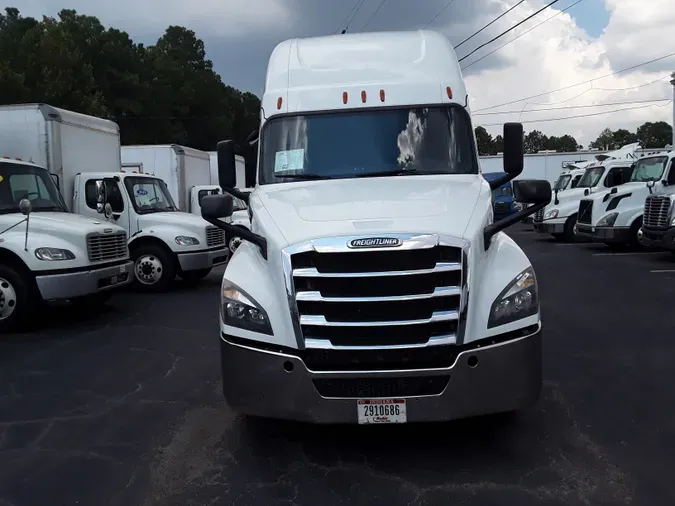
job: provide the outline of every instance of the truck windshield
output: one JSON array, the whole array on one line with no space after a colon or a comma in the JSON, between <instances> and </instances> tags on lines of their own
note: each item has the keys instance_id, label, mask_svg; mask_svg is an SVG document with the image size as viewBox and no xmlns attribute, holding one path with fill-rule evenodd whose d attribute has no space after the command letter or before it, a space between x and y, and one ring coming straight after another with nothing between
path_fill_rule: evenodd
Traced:
<instances>
[{"instance_id":1,"label":"truck windshield","mask_svg":"<svg viewBox=\"0 0 675 506\"><path fill-rule=\"evenodd\" d=\"M165 182L161 179L145 177L133 177L125 177L125 186L137 213L142 214L156 212L179 211L172 199Z\"/></svg>"},{"instance_id":2,"label":"truck windshield","mask_svg":"<svg viewBox=\"0 0 675 506\"><path fill-rule=\"evenodd\" d=\"M263 127L260 165L259 184L268 184L290 182L300 179L340 179L362 177L393 176L407 174L419 175L438 174L478 174L478 167L476 153L468 113L460 106L435 106L410 108L355 110L344 112L290 116L273 118Z\"/></svg>"},{"instance_id":3,"label":"truck windshield","mask_svg":"<svg viewBox=\"0 0 675 506\"><path fill-rule=\"evenodd\" d=\"M561 175L556 182L553 188L554 191L559 191L564 190L567 186L571 178L571 175L567 174L563 175Z\"/></svg>"},{"instance_id":4,"label":"truck windshield","mask_svg":"<svg viewBox=\"0 0 675 506\"><path fill-rule=\"evenodd\" d=\"M0 214L16 213L20 212L19 204L22 199L28 199L31 203L33 212L47 211L58 212L68 212L66 205L47 170L42 168L29 165L0 161Z\"/></svg>"},{"instance_id":5,"label":"truck windshield","mask_svg":"<svg viewBox=\"0 0 675 506\"><path fill-rule=\"evenodd\" d=\"M660 180L664 172L668 159L667 155L662 157L643 159L637 162L632 172L629 182L639 182L656 181Z\"/></svg>"},{"instance_id":6,"label":"truck windshield","mask_svg":"<svg viewBox=\"0 0 675 506\"><path fill-rule=\"evenodd\" d=\"M604 167L597 167L593 168L587 169L578 184L576 188L588 188L595 187L599 182L602 176L605 169Z\"/></svg>"}]
</instances>

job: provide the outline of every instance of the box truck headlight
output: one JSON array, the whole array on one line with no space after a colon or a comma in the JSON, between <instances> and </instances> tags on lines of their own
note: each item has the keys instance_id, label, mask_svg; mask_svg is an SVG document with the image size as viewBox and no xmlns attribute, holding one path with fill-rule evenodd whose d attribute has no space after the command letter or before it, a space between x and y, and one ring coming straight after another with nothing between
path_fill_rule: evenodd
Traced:
<instances>
[{"instance_id":1,"label":"box truck headlight","mask_svg":"<svg viewBox=\"0 0 675 506\"><path fill-rule=\"evenodd\" d=\"M554 210L549 211L545 214L544 219L553 219L558 217L559 211L556 209L552 209Z\"/></svg>"},{"instance_id":2,"label":"box truck headlight","mask_svg":"<svg viewBox=\"0 0 675 506\"><path fill-rule=\"evenodd\" d=\"M75 259L75 256L70 250L57 248L42 247L35 250L35 255L39 260L48 261L56 261L71 260Z\"/></svg>"},{"instance_id":3,"label":"box truck headlight","mask_svg":"<svg viewBox=\"0 0 675 506\"><path fill-rule=\"evenodd\" d=\"M606 215L599 220L596 226L599 227L610 227L614 226L614 224L617 218L619 213L618 212L614 212L607 215Z\"/></svg>"},{"instance_id":4,"label":"box truck headlight","mask_svg":"<svg viewBox=\"0 0 675 506\"><path fill-rule=\"evenodd\" d=\"M224 324L250 331L269 335L273 335L268 316L259 304L234 284L224 279L222 284L221 297L221 316Z\"/></svg>"},{"instance_id":5,"label":"box truck headlight","mask_svg":"<svg viewBox=\"0 0 675 506\"><path fill-rule=\"evenodd\" d=\"M176 238L175 236L175 241L178 245L183 246L192 246L199 245L200 243L198 239L194 237L186 236L177 236Z\"/></svg>"},{"instance_id":6,"label":"box truck headlight","mask_svg":"<svg viewBox=\"0 0 675 506\"><path fill-rule=\"evenodd\" d=\"M509 323L537 314L539 307L537 285L533 269L530 266L513 279L497 298L492 305L488 322L488 329Z\"/></svg>"}]
</instances>

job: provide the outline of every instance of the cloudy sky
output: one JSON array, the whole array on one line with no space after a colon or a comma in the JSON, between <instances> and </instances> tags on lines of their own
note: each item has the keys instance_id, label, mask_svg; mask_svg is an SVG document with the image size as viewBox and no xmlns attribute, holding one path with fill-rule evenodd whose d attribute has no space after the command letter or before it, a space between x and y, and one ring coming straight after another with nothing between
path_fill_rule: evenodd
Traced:
<instances>
[{"instance_id":1,"label":"cloudy sky","mask_svg":"<svg viewBox=\"0 0 675 506\"><path fill-rule=\"evenodd\" d=\"M672 121L673 105L667 101L644 103L648 100L671 99L673 94L668 75L675 70L675 55L610 77L601 77L675 52L675 11L672 0L579 0L561 0L497 41L462 60L476 125L483 124L493 135L500 132L502 122L521 120L527 130L538 129L549 135L571 134L585 146L605 127L634 129L643 122L661 120ZM138 41L152 44L170 23L192 28L206 42L207 54L226 83L260 95L262 91L267 58L276 43L287 38L331 34L346 28L351 32L429 28L442 32L456 45L515 4L518 0L375 0L123 0L93 2L89 0L13 0L23 14L32 16L55 15L61 8L72 8L81 13L98 16L105 24L126 30ZM526 0L498 21L456 50L460 58L547 4L550 0ZM599 107L587 106L610 103L615 105ZM498 108L490 106L514 102ZM554 93L544 94L561 88L568 88Z\"/></svg>"}]
</instances>

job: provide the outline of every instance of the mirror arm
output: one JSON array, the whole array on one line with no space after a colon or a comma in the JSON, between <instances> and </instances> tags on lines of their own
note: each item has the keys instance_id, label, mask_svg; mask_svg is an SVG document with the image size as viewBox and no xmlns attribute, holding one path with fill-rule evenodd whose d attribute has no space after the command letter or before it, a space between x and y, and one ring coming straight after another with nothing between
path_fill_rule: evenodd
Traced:
<instances>
[{"instance_id":1,"label":"mirror arm","mask_svg":"<svg viewBox=\"0 0 675 506\"><path fill-rule=\"evenodd\" d=\"M250 193L244 193L237 190L233 188L222 188L223 191L233 196L242 200L247 204L249 204L249 199Z\"/></svg>"},{"instance_id":2,"label":"mirror arm","mask_svg":"<svg viewBox=\"0 0 675 506\"><path fill-rule=\"evenodd\" d=\"M221 229L232 236L237 236L259 247L261 251L261 254L266 261L268 257L267 250L267 242L265 238L246 229L242 228L226 223L221 220L202 216L204 220Z\"/></svg>"},{"instance_id":3,"label":"mirror arm","mask_svg":"<svg viewBox=\"0 0 675 506\"><path fill-rule=\"evenodd\" d=\"M490 187L493 191L497 189L507 182L511 181L516 176L508 174L503 175L505 176L500 176L500 177L489 182Z\"/></svg>"},{"instance_id":4,"label":"mirror arm","mask_svg":"<svg viewBox=\"0 0 675 506\"><path fill-rule=\"evenodd\" d=\"M527 217L546 207L550 202L550 200L546 202L534 205L507 217L499 221L486 226L483 232L484 246L484 250L488 249L493 236L500 231L512 225L521 221Z\"/></svg>"}]
</instances>

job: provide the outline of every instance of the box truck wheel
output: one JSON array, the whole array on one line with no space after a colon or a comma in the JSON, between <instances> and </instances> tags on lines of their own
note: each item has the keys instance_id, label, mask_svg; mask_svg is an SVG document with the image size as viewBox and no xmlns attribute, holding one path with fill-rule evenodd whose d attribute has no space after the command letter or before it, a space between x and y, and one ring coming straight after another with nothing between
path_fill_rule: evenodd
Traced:
<instances>
[{"instance_id":1,"label":"box truck wheel","mask_svg":"<svg viewBox=\"0 0 675 506\"><path fill-rule=\"evenodd\" d=\"M18 326L30 312L30 299L29 295L30 291L26 282L18 272L10 266L6 265L0 265L0 332L16 330Z\"/></svg>"},{"instance_id":2,"label":"box truck wheel","mask_svg":"<svg viewBox=\"0 0 675 506\"><path fill-rule=\"evenodd\" d=\"M141 245L136 248L132 249L131 255L134 262L134 269L135 285L138 290L148 292L159 292L167 289L170 284L174 279L176 274L176 262L174 256L162 246L151 244Z\"/></svg>"}]
</instances>

